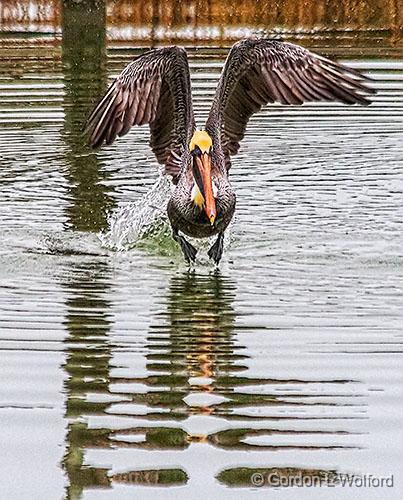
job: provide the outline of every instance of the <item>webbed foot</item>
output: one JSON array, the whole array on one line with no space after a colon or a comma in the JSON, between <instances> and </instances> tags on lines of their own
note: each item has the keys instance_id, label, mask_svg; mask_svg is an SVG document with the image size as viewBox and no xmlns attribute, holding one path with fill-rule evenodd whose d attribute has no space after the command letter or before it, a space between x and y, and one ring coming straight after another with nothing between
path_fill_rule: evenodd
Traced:
<instances>
[{"instance_id":1,"label":"webbed foot","mask_svg":"<svg viewBox=\"0 0 403 500\"><path fill-rule=\"evenodd\" d=\"M211 259L218 265L222 257L224 245L223 246L224 240L224 233L219 233L219 234L215 242L209 250L208 253L209 258Z\"/></svg>"},{"instance_id":2,"label":"webbed foot","mask_svg":"<svg viewBox=\"0 0 403 500\"><path fill-rule=\"evenodd\" d=\"M191 244L183 237L179 235L179 242L184 256L187 261L187 262L192 263L195 261L197 252L196 248Z\"/></svg>"},{"instance_id":3,"label":"webbed foot","mask_svg":"<svg viewBox=\"0 0 403 500\"><path fill-rule=\"evenodd\" d=\"M183 236L179 235L177 230L173 230L173 237L180 245L183 254L186 260L189 264L194 263L195 259L196 259L197 251L195 247L186 240Z\"/></svg>"}]
</instances>

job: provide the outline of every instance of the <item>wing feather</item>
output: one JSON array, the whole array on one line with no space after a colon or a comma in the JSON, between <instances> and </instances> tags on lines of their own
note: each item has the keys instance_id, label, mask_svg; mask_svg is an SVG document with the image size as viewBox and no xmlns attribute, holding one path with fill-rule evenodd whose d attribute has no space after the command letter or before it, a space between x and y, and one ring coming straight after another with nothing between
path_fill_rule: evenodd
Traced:
<instances>
[{"instance_id":1,"label":"wing feather","mask_svg":"<svg viewBox=\"0 0 403 500\"><path fill-rule=\"evenodd\" d=\"M165 164L171 156L171 152L175 151L175 169L170 165L170 173L175 178L179 175L180 164L177 160L187 147L195 127L192 106L189 67L186 52L178 47L168 47L148 52L140 56L126 67L108 89L105 95L94 109L89 117L86 129L89 136L89 143L96 148L104 143L111 144L117 137L127 134L133 125L149 124L151 133L150 144L159 162Z\"/></svg>"},{"instance_id":2,"label":"wing feather","mask_svg":"<svg viewBox=\"0 0 403 500\"><path fill-rule=\"evenodd\" d=\"M369 104L368 95L376 92L362 82L370 78L361 75L358 71L315 54L300 46L279 41L258 38L244 40L235 44L228 55L217 89L207 122L206 128L211 135L222 144L227 166L230 166L229 155L236 154L239 148L239 141L243 138L249 118L269 102L300 105L305 102L322 101L337 101L347 104Z\"/></svg>"}]
</instances>

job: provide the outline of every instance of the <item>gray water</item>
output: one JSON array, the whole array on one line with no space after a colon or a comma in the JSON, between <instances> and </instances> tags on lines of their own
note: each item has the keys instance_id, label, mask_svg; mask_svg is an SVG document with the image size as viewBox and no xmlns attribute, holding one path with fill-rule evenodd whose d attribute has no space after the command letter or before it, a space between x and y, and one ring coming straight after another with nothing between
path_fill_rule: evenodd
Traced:
<instances>
[{"instance_id":1,"label":"gray water","mask_svg":"<svg viewBox=\"0 0 403 500\"><path fill-rule=\"evenodd\" d=\"M81 133L82 123L110 77L117 74L142 48L110 45L106 54L96 45L85 66L65 33L64 45L40 44L23 36L0 40L0 489L0 498L202 498L269 498L275 493L287 498L402 498L402 433L403 273L403 61L398 54L381 57L379 47L357 59L345 47L331 54L372 77L378 92L372 105L364 108L329 104L286 107L272 105L253 118L231 172L239 203L219 273L203 257L189 273L179 250L153 207L159 200L155 183L160 182L157 164L148 146L148 127L136 130L95 154L86 146ZM394 476L394 488L257 488L249 479L253 471L291 475L340 474ZM200 125L206 116L227 48L189 46L195 108Z\"/></svg>"}]
</instances>

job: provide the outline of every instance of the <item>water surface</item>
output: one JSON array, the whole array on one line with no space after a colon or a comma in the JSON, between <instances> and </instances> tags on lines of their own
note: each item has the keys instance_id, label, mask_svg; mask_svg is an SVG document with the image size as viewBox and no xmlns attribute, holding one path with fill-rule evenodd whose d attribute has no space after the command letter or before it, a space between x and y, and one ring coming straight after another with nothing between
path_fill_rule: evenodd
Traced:
<instances>
[{"instance_id":1,"label":"water surface","mask_svg":"<svg viewBox=\"0 0 403 500\"><path fill-rule=\"evenodd\" d=\"M0 469L2 498L200 498L264 497L274 493L250 484L250 470L279 471L284 475L334 472L394 477L394 488L381 489L312 488L282 489L283 497L401 498L402 387L403 207L403 61L397 49L382 56L379 44L367 45L360 58L357 46L331 50L333 55L371 76L378 91L371 106L362 108L330 104L284 107L272 105L252 119L231 173L238 199L238 209L219 274L204 258L189 273L177 248L160 227L139 244L128 244L126 251L114 251L106 243L123 243L110 229L110 217L118 218L124 230L150 200L149 193L159 176L156 162L148 146L148 127L140 128L95 154L85 144L81 131L84 119L111 76L115 75L143 48L106 42L102 17L82 36L64 11L63 43L48 43L46 37L4 36L0 41L0 439L2 450ZM188 43L194 99L199 125L206 117L228 44L217 46Z\"/></svg>"}]
</instances>

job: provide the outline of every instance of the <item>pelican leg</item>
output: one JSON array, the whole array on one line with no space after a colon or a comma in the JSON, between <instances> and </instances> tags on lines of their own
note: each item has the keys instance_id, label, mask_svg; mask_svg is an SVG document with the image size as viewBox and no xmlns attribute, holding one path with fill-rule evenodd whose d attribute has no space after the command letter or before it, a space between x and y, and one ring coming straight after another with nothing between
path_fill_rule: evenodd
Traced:
<instances>
[{"instance_id":1,"label":"pelican leg","mask_svg":"<svg viewBox=\"0 0 403 500\"><path fill-rule=\"evenodd\" d=\"M216 240L209 250L208 253L209 258L211 259L218 265L221 259L224 245L223 246L224 240L224 233L220 232Z\"/></svg>"},{"instance_id":2,"label":"pelican leg","mask_svg":"<svg viewBox=\"0 0 403 500\"><path fill-rule=\"evenodd\" d=\"M181 249L186 260L189 264L193 263L195 260L197 252L196 248L186 240L183 236L179 235L178 230L178 229L173 228L173 237L175 241L177 241L180 245Z\"/></svg>"}]
</instances>

